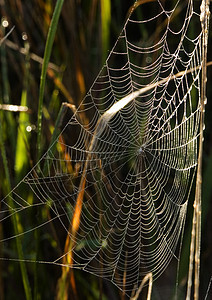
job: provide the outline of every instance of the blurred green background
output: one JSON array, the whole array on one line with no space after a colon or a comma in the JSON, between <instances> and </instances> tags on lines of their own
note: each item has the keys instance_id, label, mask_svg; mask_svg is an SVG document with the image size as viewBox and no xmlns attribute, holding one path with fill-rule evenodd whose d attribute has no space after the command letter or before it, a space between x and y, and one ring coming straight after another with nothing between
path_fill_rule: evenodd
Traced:
<instances>
[{"instance_id":1,"label":"blurred green background","mask_svg":"<svg viewBox=\"0 0 212 300\"><path fill-rule=\"evenodd\" d=\"M1 105L0 116L1 153L0 158L0 200L10 191L10 184L13 188L36 163L38 157L37 142L37 119L41 69L47 35L56 1L50 0L0 0L0 9L1 25L0 30L1 39L14 25L15 28L0 48L0 104L11 104L21 106L26 112L14 112L6 109ZM43 119L41 137L41 153L45 152L50 144L56 121L62 103L66 102L77 107L84 97L96 77L119 34L126 19L130 8L135 1L107 0L65 0L58 24L46 80L43 108ZM0 299L55 299L57 292L57 284L62 268L45 264L36 266L28 264L22 265L20 271L20 265L11 261L0 260ZM212 67L208 67L208 81L207 94L208 100L205 119L206 124L203 163L203 195L201 268L200 285L201 299L203 299L208 286L212 268L212 237L211 233L212 223L212 207L211 203L212 179L212 84ZM75 275L77 296L72 290L69 295L69 299L125 299L124 295L115 288L110 282L102 281L95 277L84 272L74 271ZM187 243L183 249L182 258L182 266L179 279L182 290L185 288L188 260L189 233L192 213L192 200L191 198L185 232ZM12 252L17 251L17 245L15 241L9 242L5 244L4 250L0 245L0 258ZM162 293L157 287L152 299L163 299L163 289L174 289L168 282L160 281ZM7 230L11 231L11 224L7 228L0 225L0 240ZM212 60L211 32L210 31L208 57L208 61ZM42 241L39 242L37 251L42 251ZM52 243L60 237L50 238ZM5 158L9 167L5 168Z\"/></svg>"}]
</instances>

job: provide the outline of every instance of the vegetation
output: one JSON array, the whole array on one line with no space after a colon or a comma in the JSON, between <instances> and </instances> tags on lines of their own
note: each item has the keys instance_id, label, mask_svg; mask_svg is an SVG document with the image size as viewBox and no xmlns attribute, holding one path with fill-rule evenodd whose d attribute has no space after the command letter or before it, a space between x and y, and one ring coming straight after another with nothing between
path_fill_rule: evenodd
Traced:
<instances>
[{"instance_id":1,"label":"vegetation","mask_svg":"<svg viewBox=\"0 0 212 300\"><path fill-rule=\"evenodd\" d=\"M134 4L133 0L124 1L116 0L68 0L64 1L46 0L8 0L0 2L0 10L1 22L0 29L1 39L14 25L15 27L7 39L2 42L0 50L0 199L4 198L8 193L38 161L55 139L60 129L77 108L100 70L121 29L129 9ZM74 271L75 281L71 283L71 288L62 295L58 293L63 287L61 278L61 267L47 264L32 264L21 261L20 263L9 260L0 260L0 299L52 299L56 298L61 299L79 299L125 299L125 295L110 283L94 276L81 271ZM212 217L212 130L212 101L212 87L210 83L212 76L212 68L208 67L208 83L207 93L208 101L205 120L206 124L203 159L202 241L201 256L200 287L200 299L204 299L211 275L212 265L212 239L211 235ZM43 233L36 229L33 240L28 240L18 236L22 231L23 222L29 228L33 226L33 216L34 212L30 212L27 219L21 219L16 216L12 218L12 225L8 222L0 225L0 241L8 236L8 232L12 232L18 237L14 240L8 240L4 245L0 244L0 257L9 257L12 253L17 252L19 259L23 260L23 252L36 259L37 252L41 253L44 260L46 256L51 255L48 251L48 246L43 243ZM179 287L183 294L186 288L192 214L192 201L190 201L185 231L186 240L183 246L179 279ZM174 291L168 280L158 279L152 299L163 299L163 293L168 289ZM47 238L55 251L61 252L64 247L60 238L60 232L46 232ZM208 61L212 60L212 45L208 47ZM24 196L30 204L33 200L32 193ZM145 299L147 290L141 299Z\"/></svg>"}]
</instances>

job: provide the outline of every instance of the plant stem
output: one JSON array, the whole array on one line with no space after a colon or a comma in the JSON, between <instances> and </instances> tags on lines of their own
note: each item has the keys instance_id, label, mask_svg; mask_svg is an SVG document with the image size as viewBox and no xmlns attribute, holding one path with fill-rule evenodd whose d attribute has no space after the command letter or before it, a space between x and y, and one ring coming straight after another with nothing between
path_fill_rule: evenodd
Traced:
<instances>
[{"instance_id":1,"label":"plant stem","mask_svg":"<svg viewBox=\"0 0 212 300\"><path fill-rule=\"evenodd\" d=\"M203 0L201 6L201 13L200 17L202 28L203 33L202 42L202 49L203 63L202 67L201 90L201 107L200 130L200 135L199 139L200 139L198 163L197 176L196 190L195 201L195 205L194 209L196 210L196 236L195 257L195 271L194 294L194 299L197 300L199 299L199 284L200 262L200 258L201 236L201 205L202 183L202 167L203 145L203 141L204 119L205 105L207 100L206 95L207 70L207 48L208 38L209 16L209 0Z\"/></svg>"},{"instance_id":2,"label":"plant stem","mask_svg":"<svg viewBox=\"0 0 212 300\"><path fill-rule=\"evenodd\" d=\"M63 4L64 0L57 0L53 15L49 29L44 53L44 56L42 68L40 82L40 87L38 111L37 122L37 131L38 129L37 138L37 160L39 160L41 155L41 139L42 119L43 102L45 86L46 79L46 75L49 61L55 36L59 18Z\"/></svg>"},{"instance_id":3,"label":"plant stem","mask_svg":"<svg viewBox=\"0 0 212 300\"><path fill-rule=\"evenodd\" d=\"M16 236L16 242L21 271L22 275L23 285L24 285L25 295L27 300L31 300L32 299L31 290L29 282L25 263L24 262L24 256L18 229L19 223L18 215L13 213L15 212L12 210L13 204L11 194L8 196L9 200L9 205L11 212L11 216L15 234ZM10 178L8 165L7 161L5 148L4 145L3 136L4 135L0 134L0 148L3 161L3 162L7 184L8 192L11 192L11 183ZM0 132L3 132L2 128L1 119L0 122Z\"/></svg>"},{"instance_id":4,"label":"plant stem","mask_svg":"<svg viewBox=\"0 0 212 300\"><path fill-rule=\"evenodd\" d=\"M206 100L207 65L207 48L208 38L209 16L209 0L202 0L201 9L201 13L200 18L202 29L202 66L201 89L201 102L200 127L199 144L198 163L196 183L195 199L194 204L194 208L191 240L190 253L189 270L187 290L186 300L190 300L191 294L192 279L193 267L193 259L195 264L194 291L194 300L199 300L199 284L200 262L201 236L201 205L202 183L202 167L203 145L204 116Z\"/></svg>"},{"instance_id":5,"label":"plant stem","mask_svg":"<svg viewBox=\"0 0 212 300\"><path fill-rule=\"evenodd\" d=\"M56 148L56 142L58 137L60 133L60 128L65 114L67 109L70 108L75 114L75 106L65 102L61 105L56 121L53 133L51 139L49 147L49 149L51 149L52 150L48 152L54 155ZM48 162L46 159L43 170L44 175L45 175L49 174L47 173L48 169L50 169L52 161Z\"/></svg>"}]
</instances>

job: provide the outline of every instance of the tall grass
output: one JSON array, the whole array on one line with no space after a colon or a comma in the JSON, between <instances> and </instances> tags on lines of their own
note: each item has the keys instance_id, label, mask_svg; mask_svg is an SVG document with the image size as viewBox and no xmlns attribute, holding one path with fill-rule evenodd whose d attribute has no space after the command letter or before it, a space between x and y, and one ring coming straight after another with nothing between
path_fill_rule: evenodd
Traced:
<instances>
[{"instance_id":1,"label":"tall grass","mask_svg":"<svg viewBox=\"0 0 212 300\"><path fill-rule=\"evenodd\" d=\"M14 24L16 28L1 46L0 104L10 104L28 106L28 112L22 112L0 111L0 200L4 197L12 188L36 163L48 146L53 146L52 152L54 152L54 143L63 124L78 106L100 69L122 26L130 6L135 1L98 1L94 0L82 1L62 0L54 1L50 0L28 1L9 0L0 5L1 16L9 22L8 29L1 25L1 33L3 37ZM0 299L24 298L29 299L53 299L57 293L56 285L61 274L60 268L46 265L34 267L23 262L23 252L28 250L21 247L27 244L25 239L16 237L16 243L9 242L0 250L0 254L9 257L11 251L18 249L18 256L20 260L21 277L19 267L12 261L3 261L0 267L2 271L0 275ZM212 247L210 238L211 214L211 169L212 155L211 144L212 134L210 130L212 123L210 116L212 112L211 102L207 105L205 143L205 149L203 153L203 212L202 219L203 225L202 266L200 294L204 295L207 288L208 275L212 267ZM103 282L100 289L98 279L91 275L78 271L73 271L79 299L125 299L124 295L107 282ZM180 270L179 289L184 291L186 286L188 261L187 257L188 245L184 246L182 256L183 263ZM53 227L50 242L53 246L54 251L63 251L64 245L60 244L60 233ZM151 299L163 299L161 295L157 297L157 290L174 289L174 287L169 287L167 282L160 280ZM20 218L13 217L13 232L17 236L26 221ZM37 242L37 251L42 252L42 233L38 232L34 237ZM7 229L4 225L0 230L3 234L7 235ZM22 41L23 31L28 35L27 41ZM208 100L212 94L212 89L209 85L208 92ZM27 200L32 202L32 195L27 195ZM69 297L73 299L77 296L70 292ZM207 74L211 78L211 69ZM44 173L48 166L44 165ZM192 220L188 218L188 225ZM211 55L211 49L207 52Z\"/></svg>"},{"instance_id":2,"label":"tall grass","mask_svg":"<svg viewBox=\"0 0 212 300\"><path fill-rule=\"evenodd\" d=\"M15 236L16 234L16 244L18 253L18 257L20 261L20 265L22 277L23 284L25 292L25 295L27 300L31 300L32 299L31 290L27 273L26 266L24 259L23 251L21 241L19 237L20 230L19 229L21 226L19 218L17 214L14 215L12 210L13 206L13 202L9 203L9 204L11 208L12 220ZM5 179L6 192L9 194L11 191L11 184L9 171L4 142L2 134L0 134L0 147L3 163L5 176L6 181ZM0 121L0 132L2 132L3 131L1 118Z\"/></svg>"},{"instance_id":3,"label":"tall grass","mask_svg":"<svg viewBox=\"0 0 212 300\"><path fill-rule=\"evenodd\" d=\"M42 67L40 82L39 95L38 116L37 119L37 151L38 155L37 159L39 159L41 154L41 134L42 124L43 106L43 102L45 86L47 70L50 57L52 50L53 43L54 41L58 23L59 18L63 4L64 0L57 0L56 4L52 18L48 33L46 42L44 55Z\"/></svg>"}]
</instances>

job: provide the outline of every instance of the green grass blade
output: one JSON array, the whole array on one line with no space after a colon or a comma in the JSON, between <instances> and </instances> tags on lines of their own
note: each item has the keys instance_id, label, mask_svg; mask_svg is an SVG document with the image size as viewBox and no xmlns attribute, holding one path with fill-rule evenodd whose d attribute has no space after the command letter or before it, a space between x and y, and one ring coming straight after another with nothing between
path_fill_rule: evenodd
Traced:
<instances>
[{"instance_id":1,"label":"green grass blade","mask_svg":"<svg viewBox=\"0 0 212 300\"><path fill-rule=\"evenodd\" d=\"M18 214L14 214L12 211L12 216L11 216L15 234L16 236L16 243L18 252L18 256L20 261L20 265L22 277L23 285L24 285L25 295L27 300L31 300L32 299L31 290L29 282L25 263L24 262L24 257L20 237L18 236L19 232L18 228L20 224L19 223ZM5 174L7 182L8 193L9 192L11 191L11 185L9 171L5 148L4 145L3 136L4 135L0 134L0 149L2 157ZM2 133L2 124L0 119L0 133ZM12 199L10 204L9 202L10 207L13 207Z\"/></svg>"},{"instance_id":2,"label":"green grass blade","mask_svg":"<svg viewBox=\"0 0 212 300\"><path fill-rule=\"evenodd\" d=\"M29 116L30 115L25 112L20 112L19 117L19 125L17 135L16 151L15 162L16 182L19 182L25 173L25 168L29 161L27 153L29 146L29 134L26 130L26 126L29 122ZM25 44L25 48L28 54L27 56L26 54L25 72L23 88L21 98L21 106L27 106L28 103L27 98L28 89L29 77L29 70L30 66L29 61L29 45L27 41Z\"/></svg>"},{"instance_id":3,"label":"green grass blade","mask_svg":"<svg viewBox=\"0 0 212 300\"><path fill-rule=\"evenodd\" d=\"M67 109L69 106L69 104L67 103L62 103L60 110L57 117L54 130L52 135L51 140L49 147L50 149L51 147L51 153L54 154L56 150L56 146L57 144L56 142L58 137L60 133L60 129L61 125L62 122ZM43 172L45 174L47 174L48 169L52 166L48 163L48 160L45 160L45 162Z\"/></svg>"},{"instance_id":4,"label":"green grass blade","mask_svg":"<svg viewBox=\"0 0 212 300\"><path fill-rule=\"evenodd\" d=\"M40 82L39 103L38 109L37 126L38 133L37 136L37 159L38 161L41 155L41 136L42 122L42 118L43 102L45 86L46 76L48 65L50 58L51 53L54 40L57 28L59 18L63 4L64 0L58 0L56 4L51 22L48 33L47 38L44 55L44 57L41 74Z\"/></svg>"},{"instance_id":5,"label":"green grass blade","mask_svg":"<svg viewBox=\"0 0 212 300\"><path fill-rule=\"evenodd\" d=\"M101 0L101 28L102 46L102 63L104 64L106 59L108 55L109 48L110 42L109 38L110 36L110 32L111 14L111 1L109 0Z\"/></svg>"}]
</instances>

